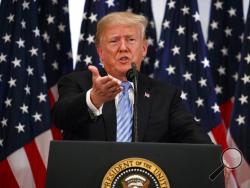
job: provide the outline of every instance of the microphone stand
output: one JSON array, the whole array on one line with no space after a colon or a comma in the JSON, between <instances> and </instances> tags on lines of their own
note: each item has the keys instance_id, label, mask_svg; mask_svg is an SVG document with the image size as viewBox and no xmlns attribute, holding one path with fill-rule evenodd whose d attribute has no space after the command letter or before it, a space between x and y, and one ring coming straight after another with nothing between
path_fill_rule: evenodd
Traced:
<instances>
[{"instance_id":1,"label":"microphone stand","mask_svg":"<svg viewBox=\"0 0 250 188\"><path fill-rule=\"evenodd\" d=\"M133 108L134 106L133 110L134 114L133 116L134 130L134 142L138 142L138 109L137 105L138 97L138 73L136 68L136 64L134 63L131 64L133 75L133 79L132 79L134 86L134 103Z\"/></svg>"}]
</instances>

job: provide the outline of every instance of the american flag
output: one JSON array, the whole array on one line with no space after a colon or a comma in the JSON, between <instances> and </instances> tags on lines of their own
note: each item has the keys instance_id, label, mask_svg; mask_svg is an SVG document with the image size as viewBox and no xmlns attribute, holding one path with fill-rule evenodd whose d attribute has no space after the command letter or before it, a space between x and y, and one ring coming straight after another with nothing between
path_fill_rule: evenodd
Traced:
<instances>
[{"instance_id":1,"label":"american flag","mask_svg":"<svg viewBox=\"0 0 250 188\"><path fill-rule=\"evenodd\" d=\"M242 50L242 56L241 61L239 67L239 71L238 80L236 88L234 104L232 117L231 119L230 132L229 145L240 149L243 155L243 160L241 166L237 169L235 173L239 183L239 187L244 188L250 188L250 116L249 118L250 110L250 102L249 104L250 96L250 39L250 11L248 8L248 13L245 31L244 34L244 40Z\"/></svg>"},{"instance_id":2,"label":"american flag","mask_svg":"<svg viewBox=\"0 0 250 188\"><path fill-rule=\"evenodd\" d=\"M145 15L148 19L150 24L147 29L147 33L149 46L147 58L145 56L144 63L142 66L142 72L152 76L153 70L153 65L154 64L150 63L155 61L156 51L155 52L156 40L156 36L155 25L153 19L153 14L151 8L151 0L142 0L138 1L130 0L97 0L93 1L89 0L86 0L84 8L83 16L82 20L81 31L79 39L78 52L76 59L76 69L81 70L86 69L87 65L92 64L98 67L102 67L102 65L97 54L95 45L94 40L95 40L96 26L98 20L105 15L111 12L118 11L129 11Z\"/></svg>"},{"instance_id":3,"label":"american flag","mask_svg":"<svg viewBox=\"0 0 250 188\"><path fill-rule=\"evenodd\" d=\"M244 26L243 11L243 4L242 0L229 0L225 1L219 0L212 0L211 3L210 20L208 34L208 39L207 43L209 59L211 63L211 68L215 85L215 90L220 108L222 117L227 127L229 127L232 110L232 97L234 96L235 88L236 83L238 79L238 69L239 63L241 59L241 50L243 39Z\"/></svg>"},{"instance_id":4,"label":"american flag","mask_svg":"<svg viewBox=\"0 0 250 188\"><path fill-rule=\"evenodd\" d=\"M220 109L216 98L216 94L214 90L214 85L211 72L211 63L208 58L207 50L202 33L200 19L197 2L196 0L171 0L166 3L165 13L163 21L161 37L158 43L158 52L159 64L155 64L156 72L156 77L164 82L164 81L173 83L182 89L181 97L195 117L196 121L200 121L211 138L214 142L220 144L224 150L228 147L226 141L226 128L221 119ZM229 179L234 179L231 173Z\"/></svg>"},{"instance_id":5,"label":"american flag","mask_svg":"<svg viewBox=\"0 0 250 188\"><path fill-rule=\"evenodd\" d=\"M66 0L58 2L57 0L44 1L8 0L2 0L0 7L0 24L1 26L0 35L0 119L0 181L1 187L8 188L23 187L27 188L36 187L45 187L45 181L49 144L50 140L60 138L60 133L52 128L50 116L50 109L57 97L55 84L58 78L64 73L72 70L72 59L65 59L65 53L71 51L70 43L69 28L68 2Z\"/></svg>"}]
</instances>

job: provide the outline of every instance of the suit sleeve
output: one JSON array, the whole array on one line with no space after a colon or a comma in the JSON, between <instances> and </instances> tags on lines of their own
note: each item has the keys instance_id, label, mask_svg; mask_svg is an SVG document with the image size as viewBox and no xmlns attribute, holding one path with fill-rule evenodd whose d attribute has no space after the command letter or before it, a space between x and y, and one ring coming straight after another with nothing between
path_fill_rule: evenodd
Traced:
<instances>
[{"instance_id":1,"label":"suit sleeve","mask_svg":"<svg viewBox=\"0 0 250 188\"><path fill-rule=\"evenodd\" d=\"M181 92L177 89L173 99L171 103L170 112L170 126L171 132L170 130L171 136L171 140L174 142L196 143L206 143L210 144L212 143L209 137L205 132L202 127L201 124L195 121L193 115L187 110L180 97Z\"/></svg>"}]
</instances>

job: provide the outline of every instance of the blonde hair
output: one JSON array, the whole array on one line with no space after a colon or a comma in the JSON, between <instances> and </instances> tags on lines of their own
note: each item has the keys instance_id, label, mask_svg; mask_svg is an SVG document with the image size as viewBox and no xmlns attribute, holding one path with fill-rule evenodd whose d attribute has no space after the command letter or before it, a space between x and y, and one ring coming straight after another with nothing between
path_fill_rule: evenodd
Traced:
<instances>
[{"instance_id":1,"label":"blonde hair","mask_svg":"<svg viewBox=\"0 0 250 188\"><path fill-rule=\"evenodd\" d=\"M97 22L97 27L95 39L95 42L98 47L99 44L101 39L102 33L105 28L106 27L110 25L116 24L133 25L137 25L140 27L141 31L141 35L143 38L144 39L146 38L146 34L145 33L148 22L145 16L144 16L129 12L115 12L108 14L100 19L98 23Z\"/></svg>"}]
</instances>

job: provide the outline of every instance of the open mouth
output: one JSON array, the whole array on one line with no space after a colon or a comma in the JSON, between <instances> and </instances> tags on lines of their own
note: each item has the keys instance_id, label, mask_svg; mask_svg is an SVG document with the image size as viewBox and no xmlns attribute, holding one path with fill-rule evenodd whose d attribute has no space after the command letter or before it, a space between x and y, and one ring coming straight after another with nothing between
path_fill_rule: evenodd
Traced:
<instances>
[{"instance_id":1,"label":"open mouth","mask_svg":"<svg viewBox=\"0 0 250 188\"><path fill-rule=\"evenodd\" d=\"M123 63L127 63L130 62L130 58L129 58L126 56L119 58L119 62Z\"/></svg>"}]
</instances>

